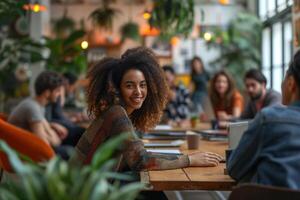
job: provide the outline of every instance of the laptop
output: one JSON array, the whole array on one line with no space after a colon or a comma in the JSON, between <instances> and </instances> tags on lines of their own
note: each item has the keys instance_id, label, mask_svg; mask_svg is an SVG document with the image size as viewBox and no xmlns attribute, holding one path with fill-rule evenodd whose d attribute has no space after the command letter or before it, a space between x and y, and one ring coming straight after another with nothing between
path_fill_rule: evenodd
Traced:
<instances>
[{"instance_id":1,"label":"laptop","mask_svg":"<svg viewBox=\"0 0 300 200\"><path fill-rule=\"evenodd\" d=\"M244 132L248 129L249 121L241 121L237 122L234 122L229 124L229 134L228 138L229 144L229 148L230 150L235 149L238 145L241 138Z\"/></svg>"}]
</instances>

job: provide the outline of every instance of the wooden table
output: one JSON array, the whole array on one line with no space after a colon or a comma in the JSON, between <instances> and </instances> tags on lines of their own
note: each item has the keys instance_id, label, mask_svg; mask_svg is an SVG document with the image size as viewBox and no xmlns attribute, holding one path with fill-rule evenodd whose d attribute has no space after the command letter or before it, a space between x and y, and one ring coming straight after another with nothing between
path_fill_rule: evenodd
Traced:
<instances>
[{"instance_id":1,"label":"wooden table","mask_svg":"<svg viewBox=\"0 0 300 200\"><path fill-rule=\"evenodd\" d=\"M224 174L225 163L221 163L216 167L191 167L179 169L172 170L152 171L141 172L141 181L147 184L148 188L152 190L162 191L163 190L230 190L236 184L234 180L229 177L230 176ZM208 151L217 153L225 157L225 150L228 146L228 143L226 142L207 141L201 140L199 148L200 151ZM187 149L185 144L179 149L185 154L192 151L185 149Z\"/></svg>"}]
</instances>

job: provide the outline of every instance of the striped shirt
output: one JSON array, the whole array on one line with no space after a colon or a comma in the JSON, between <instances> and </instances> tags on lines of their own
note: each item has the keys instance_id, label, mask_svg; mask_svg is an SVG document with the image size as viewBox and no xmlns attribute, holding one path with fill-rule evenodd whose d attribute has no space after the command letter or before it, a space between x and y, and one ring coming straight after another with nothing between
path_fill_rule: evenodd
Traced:
<instances>
[{"instance_id":1,"label":"striped shirt","mask_svg":"<svg viewBox=\"0 0 300 200\"><path fill-rule=\"evenodd\" d=\"M84 134L83 134L75 148L75 153L71 159L70 162L74 164L81 165L90 163L96 151L106 140L123 133L130 133L130 137L123 143L120 152L117 156L119 160L118 172L123 170L128 165L133 171L152 170L172 169L181 168L189 166L189 160L187 155L183 155L179 156L175 155L165 155L147 152L144 147L143 143L136 135L132 124L123 107L116 105L111 107L98 118L93 121Z\"/></svg>"}]
</instances>

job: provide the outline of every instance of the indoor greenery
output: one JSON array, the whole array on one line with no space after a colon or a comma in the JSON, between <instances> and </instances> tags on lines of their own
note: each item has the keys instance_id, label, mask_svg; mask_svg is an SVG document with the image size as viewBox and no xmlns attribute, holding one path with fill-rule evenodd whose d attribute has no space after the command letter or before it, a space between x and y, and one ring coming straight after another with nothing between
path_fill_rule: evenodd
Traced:
<instances>
[{"instance_id":1,"label":"indoor greenery","mask_svg":"<svg viewBox=\"0 0 300 200\"><path fill-rule=\"evenodd\" d=\"M187 36L192 30L194 23L194 0L184 0L186 1L178 0L154 0L154 6L151 14L151 18L149 20L150 25L159 29L162 37L168 40L172 37L176 35L182 35Z\"/></svg>"},{"instance_id":2,"label":"indoor greenery","mask_svg":"<svg viewBox=\"0 0 300 200\"><path fill-rule=\"evenodd\" d=\"M2 24L4 20L5 21L11 21L15 19L15 17L18 17L25 14L25 12L22 8L25 3L27 3L27 1L25 0L17 0L19 1L13 0L1 0L0 3L0 24Z\"/></svg>"},{"instance_id":3,"label":"indoor greenery","mask_svg":"<svg viewBox=\"0 0 300 200\"><path fill-rule=\"evenodd\" d=\"M13 0L4 0L0 2L0 102L6 102L10 98L20 97L28 95L28 87L23 87L29 84L26 78L27 77L19 79L15 72L19 71L22 72L23 70L23 75L29 75L27 68L31 64L40 61L44 59L41 53L42 45L37 41L31 40L28 34L28 27L23 27L30 23L22 23L22 27L17 26L19 20L21 19L25 22L29 20L27 16L26 10L22 9L23 5L28 2L24 0L17 1ZM23 31L27 28L27 32Z\"/></svg>"},{"instance_id":4,"label":"indoor greenery","mask_svg":"<svg viewBox=\"0 0 300 200\"><path fill-rule=\"evenodd\" d=\"M123 42L126 38L127 38L137 41L141 40L140 39L139 29L139 25L137 23L130 21L122 25L121 30L120 30L121 32Z\"/></svg>"},{"instance_id":5,"label":"indoor greenery","mask_svg":"<svg viewBox=\"0 0 300 200\"><path fill-rule=\"evenodd\" d=\"M229 71L235 79L238 87L242 88L243 84L243 76L248 69L255 68L259 68L261 61L261 54L260 50L261 46L262 22L255 16L251 14L243 13L239 13L236 18L231 21L229 25L227 30L219 30L215 31L212 40L208 42L210 45L220 49L221 55L214 61L210 64L217 65L223 67Z\"/></svg>"},{"instance_id":6,"label":"indoor greenery","mask_svg":"<svg viewBox=\"0 0 300 200\"><path fill-rule=\"evenodd\" d=\"M92 21L94 25L96 25L101 28L108 30L112 30L113 24L113 20L120 12L120 10L115 9L110 6L110 2L111 3L115 1L106 0L103 0L102 3L102 7L100 7L96 9L91 13L89 17Z\"/></svg>"},{"instance_id":7,"label":"indoor greenery","mask_svg":"<svg viewBox=\"0 0 300 200\"><path fill-rule=\"evenodd\" d=\"M122 142L127 136L127 134L121 134L121 135L108 141L98 149L90 165L87 165L80 167L73 165L56 157L50 161L41 165L35 164L31 162L22 162L17 154L2 141L0 141L0 148L8 155L10 162L18 176L20 180L5 182L0 185L0 199L11 200L36 200L40 199L49 200L119 200L128 200L135 199L139 192L144 186L140 183L120 184L120 181L132 181L132 176L121 174L113 171L116 162L117 161L111 158Z\"/></svg>"},{"instance_id":8,"label":"indoor greenery","mask_svg":"<svg viewBox=\"0 0 300 200\"><path fill-rule=\"evenodd\" d=\"M48 69L63 73L63 72L70 71L76 74L79 74L85 72L87 65L87 58L83 50L80 45L80 41L85 35L85 31L81 30L76 30L72 32L65 38L57 38L53 39L49 38L46 38L46 47L50 49L50 54L46 61L46 65Z\"/></svg>"},{"instance_id":9,"label":"indoor greenery","mask_svg":"<svg viewBox=\"0 0 300 200\"><path fill-rule=\"evenodd\" d=\"M62 17L58 19L53 21L53 30L56 35L56 37L62 38L70 34L70 32L74 31L75 27L75 23L73 19L67 16L67 9L65 9Z\"/></svg>"}]
</instances>

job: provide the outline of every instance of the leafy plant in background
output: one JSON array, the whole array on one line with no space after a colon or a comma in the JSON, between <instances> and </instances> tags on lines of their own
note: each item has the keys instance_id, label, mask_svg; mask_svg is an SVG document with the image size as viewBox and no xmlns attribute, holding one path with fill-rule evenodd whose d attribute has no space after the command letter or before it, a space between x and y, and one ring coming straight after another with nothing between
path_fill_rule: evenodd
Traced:
<instances>
[{"instance_id":1,"label":"leafy plant in background","mask_svg":"<svg viewBox=\"0 0 300 200\"><path fill-rule=\"evenodd\" d=\"M13 0L4 0L0 2L0 97L0 103L6 102L10 98L20 97L28 95L28 81L27 79L29 75L28 66L32 63L38 62L44 59L41 53L42 45L35 41L32 41L26 33L25 36L23 31L21 35L15 30L16 22L21 18L26 21L26 12L22 9L23 5L28 2L24 0L17 1ZM23 26L29 23L23 23L22 26ZM18 72L23 73L23 75L18 73ZM3 109L1 106L1 112Z\"/></svg>"},{"instance_id":2,"label":"leafy plant in background","mask_svg":"<svg viewBox=\"0 0 300 200\"><path fill-rule=\"evenodd\" d=\"M151 18L149 19L149 23L151 26L159 29L162 37L168 40L172 37L176 35L182 35L187 36L192 30L194 23L194 0L188 0L184 1L180 0L154 0L154 6L151 14Z\"/></svg>"},{"instance_id":3,"label":"leafy plant in background","mask_svg":"<svg viewBox=\"0 0 300 200\"><path fill-rule=\"evenodd\" d=\"M22 38L18 39L10 38L6 37L5 39L0 42L1 46L0 51L0 89L3 91L7 98L11 97L15 97L18 92L17 89L23 82L27 80L26 77L22 78L18 78L21 76L16 76L18 71L22 69L25 76L26 74L28 79L30 74L29 75L28 67L29 63L34 63L40 61L44 59L40 52L42 47L43 46L35 42L34 42L28 38Z\"/></svg>"},{"instance_id":4,"label":"leafy plant in background","mask_svg":"<svg viewBox=\"0 0 300 200\"><path fill-rule=\"evenodd\" d=\"M138 193L144 186L140 183L132 183L124 185L120 185L120 181L132 181L132 177L130 176L114 172L113 171L116 161L111 158L116 149L120 146L120 144L127 136L126 134L122 134L119 136L106 142L102 147L98 149L90 165L79 167L77 167L65 161L58 159L57 157L46 163L43 166L32 163L22 163L17 154L13 151L4 143L0 141L0 147L9 157L10 162L19 177L19 181L11 181L0 184L0 199L27 200L39 199L52 200L71 200L75 199L82 200L119 200L117 199L128 200L135 199Z\"/></svg>"},{"instance_id":5,"label":"leafy plant in background","mask_svg":"<svg viewBox=\"0 0 300 200\"><path fill-rule=\"evenodd\" d=\"M80 46L79 40L84 37L86 31L80 30L76 30L72 32L71 31L70 35L65 38L56 38L54 39L46 38L46 47L49 48L50 52L49 58L46 60L47 64L46 65L48 69L63 73L63 72L70 71L79 74L86 71L87 61L86 55Z\"/></svg>"},{"instance_id":6,"label":"leafy plant in background","mask_svg":"<svg viewBox=\"0 0 300 200\"><path fill-rule=\"evenodd\" d=\"M25 14L25 11L22 9L23 5L27 3L27 1L25 0L17 0L19 1L13 0L1 0L0 3L0 24L3 24L4 20L5 22L14 20L15 18L21 16Z\"/></svg>"},{"instance_id":7,"label":"leafy plant in background","mask_svg":"<svg viewBox=\"0 0 300 200\"><path fill-rule=\"evenodd\" d=\"M250 14L244 13L239 13L235 19L231 21L227 30L223 31L221 30L215 31L214 35L211 41L208 42L209 46L213 46L221 49L221 56L211 63L211 64L220 66L226 68L235 78L238 87L241 88L243 87L243 76L248 69L255 68L259 68L261 61L261 54L260 50L261 44L262 22L255 16Z\"/></svg>"},{"instance_id":8,"label":"leafy plant in background","mask_svg":"<svg viewBox=\"0 0 300 200\"><path fill-rule=\"evenodd\" d=\"M73 19L67 16L67 9L65 9L62 17L58 19L53 22L53 30L55 33L57 37L62 38L66 37L68 35L73 31L74 31L75 27L75 23Z\"/></svg>"},{"instance_id":9,"label":"leafy plant in background","mask_svg":"<svg viewBox=\"0 0 300 200\"><path fill-rule=\"evenodd\" d=\"M114 2L115 1L103 0L102 3L103 6L96 9L90 14L89 18L92 20L93 24L98 26L101 28L108 30L112 30L113 24L113 20L120 12L121 11L111 7L110 8L110 3Z\"/></svg>"},{"instance_id":10,"label":"leafy plant in background","mask_svg":"<svg viewBox=\"0 0 300 200\"><path fill-rule=\"evenodd\" d=\"M140 39L139 29L139 25L137 23L130 21L128 22L123 25L122 24L121 30L122 38L123 42L126 38L132 39L136 41L139 41Z\"/></svg>"}]
</instances>

